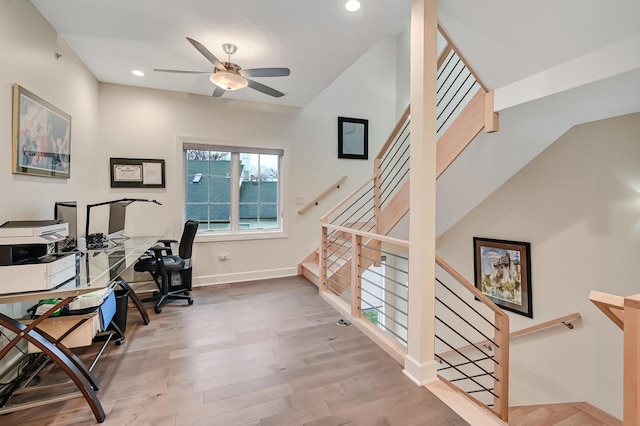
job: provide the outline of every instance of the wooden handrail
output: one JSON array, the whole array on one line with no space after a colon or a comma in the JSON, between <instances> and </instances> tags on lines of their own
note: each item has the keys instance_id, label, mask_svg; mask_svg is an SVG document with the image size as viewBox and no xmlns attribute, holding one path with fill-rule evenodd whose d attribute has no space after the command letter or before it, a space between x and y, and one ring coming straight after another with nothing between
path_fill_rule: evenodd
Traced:
<instances>
[{"instance_id":1,"label":"wooden handrail","mask_svg":"<svg viewBox=\"0 0 640 426\"><path fill-rule=\"evenodd\" d=\"M574 328L571 322L576 320L581 319L580 313L575 313L571 314L548 321L529 327L510 333L510 337L511 339L535 332L547 328L557 325L562 324L566 326L570 329Z\"/></svg>"},{"instance_id":2,"label":"wooden handrail","mask_svg":"<svg viewBox=\"0 0 640 426\"><path fill-rule=\"evenodd\" d=\"M624 298L620 296L610 294L597 291L591 291L589 297L592 303L617 325L620 329L624 330Z\"/></svg>"},{"instance_id":3,"label":"wooden handrail","mask_svg":"<svg viewBox=\"0 0 640 426\"><path fill-rule=\"evenodd\" d=\"M352 234L364 237L371 240L376 240L387 243L393 244L399 246L405 247L409 247L409 241L387 236L364 231L359 230L347 227L334 225L330 224L322 224L325 228L339 231L343 232L347 234Z\"/></svg>"},{"instance_id":4,"label":"wooden handrail","mask_svg":"<svg viewBox=\"0 0 640 426\"><path fill-rule=\"evenodd\" d=\"M515 338L557 325L562 324L570 329L574 328L571 322L581 318L581 314L576 312L565 316L559 317L555 319L516 331L510 333L509 336L510 340ZM486 345L490 343L489 339L460 347L455 350L451 350L437 355L443 357L455 354L458 352L463 352L474 348L480 346Z\"/></svg>"},{"instance_id":5,"label":"wooden handrail","mask_svg":"<svg viewBox=\"0 0 640 426\"><path fill-rule=\"evenodd\" d=\"M325 223L330 215L332 214L345 204L346 202L356 194L363 189L368 185L371 184L374 179L373 177L364 182L360 187L358 187L337 204L334 208L330 210L324 215L321 218L322 223Z\"/></svg>"},{"instance_id":6,"label":"wooden handrail","mask_svg":"<svg viewBox=\"0 0 640 426\"><path fill-rule=\"evenodd\" d=\"M451 39L441 26L438 23L438 29L443 37L456 53L469 71L473 76L478 83L482 88L484 92L488 92L489 90L481 80L458 49L457 49L455 45L451 40Z\"/></svg>"},{"instance_id":7,"label":"wooden handrail","mask_svg":"<svg viewBox=\"0 0 640 426\"><path fill-rule=\"evenodd\" d=\"M448 43L447 44L439 56L437 62L437 69L439 70L448 56L449 54L453 49L452 44Z\"/></svg>"},{"instance_id":8,"label":"wooden handrail","mask_svg":"<svg viewBox=\"0 0 640 426\"><path fill-rule=\"evenodd\" d=\"M437 254L435 257L436 264L443 268L446 272L458 281L462 285L485 305L499 316L507 317L509 316L484 294L467 280L457 271L439 256Z\"/></svg>"},{"instance_id":9,"label":"wooden handrail","mask_svg":"<svg viewBox=\"0 0 640 426\"><path fill-rule=\"evenodd\" d=\"M335 189L339 189L344 182L347 178L347 175L341 177L338 181L333 184L326 190L309 203L304 207L298 211L298 214L303 214L307 211L313 207L318 205L320 200L321 200L325 197Z\"/></svg>"},{"instance_id":10,"label":"wooden handrail","mask_svg":"<svg viewBox=\"0 0 640 426\"><path fill-rule=\"evenodd\" d=\"M381 159L398 134L402 127L405 122L410 115L410 106L408 106L392 131L376 157L376 159Z\"/></svg>"}]
</instances>

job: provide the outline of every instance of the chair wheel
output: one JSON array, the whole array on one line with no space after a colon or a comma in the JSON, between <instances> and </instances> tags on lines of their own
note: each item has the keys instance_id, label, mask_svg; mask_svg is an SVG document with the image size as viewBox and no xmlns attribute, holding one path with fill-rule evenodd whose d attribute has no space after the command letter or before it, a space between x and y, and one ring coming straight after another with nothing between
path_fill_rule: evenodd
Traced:
<instances>
[{"instance_id":1,"label":"chair wheel","mask_svg":"<svg viewBox=\"0 0 640 426\"><path fill-rule=\"evenodd\" d=\"M155 312L159 314L160 313L162 312L162 308L157 306L155 308Z\"/></svg>"},{"instance_id":2,"label":"chair wheel","mask_svg":"<svg viewBox=\"0 0 640 426\"><path fill-rule=\"evenodd\" d=\"M191 305L193 305L194 301L192 298L189 298L188 300L188 304Z\"/></svg>"}]
</instances>

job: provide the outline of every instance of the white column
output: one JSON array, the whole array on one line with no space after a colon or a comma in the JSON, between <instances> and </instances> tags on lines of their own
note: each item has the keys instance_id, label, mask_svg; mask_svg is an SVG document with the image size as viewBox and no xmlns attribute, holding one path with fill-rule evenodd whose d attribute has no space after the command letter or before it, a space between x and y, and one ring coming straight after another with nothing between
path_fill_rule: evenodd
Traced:
<instances>
[{"instance_id":1,"label":"white column","mask_svg":"<svg viewBox=\"0 0 640 426\"><path fill-rule=\"evenodd\" d=\"M408 333L408 352L405 358L404 373L419 386L436 380L436 363L434 359L434 297L435 275L435 232L436 224L435 209L436 187L436 91L437 55L437 0L412 0L411 11L411 26L410 97L411 101L410 218L409 308Z\"/></svg>"}]
</instances>

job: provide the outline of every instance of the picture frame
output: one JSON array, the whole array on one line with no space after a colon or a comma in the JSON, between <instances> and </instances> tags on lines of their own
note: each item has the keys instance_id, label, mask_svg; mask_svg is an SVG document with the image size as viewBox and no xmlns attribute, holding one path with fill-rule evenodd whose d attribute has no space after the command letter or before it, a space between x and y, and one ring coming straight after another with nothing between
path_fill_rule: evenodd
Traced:
<instances>
[{"instance_id":1,"label":"picture frame","mask_svg":"<svg viewBox=\"0 0 640 426\"><path fill-rule=\"evenodd\" d=\"M338 158L355 159L368 159L368 120L355 118L343 117L338 117Z\"/></svg>"},{"instance_id":2,"label":"picture frame","mask_svg":"<svg viewBox=\"0 0 640 426\"><path fill-rule=\"evenodd\" d=\"M531 264L530 243L524 242L473 237L474 251L474 267L475 287L495 303L503 309L528 317L533 319L531 276Z\"/></svg>"},{"instance_id":3,"label":"picture frame","mask_svg":"<svg viewBox=\"0 0 640 426\"><path fill-rule=\"evenodd\" d=\"M70 178L71 152L71 116L18 84L13 83L12 129L12 173L66 179Z\"/></svg>"},{"instance_id":4,"label":"picture frame","mask_svg":"<svg viewBox=\"0 0 640 426\"><path fill-rule=\"evenodd\" d=\"M118 158L110 158L110 180L112 188L165 188L165 159L159 159Z\"/></svg>"}]
</instances>

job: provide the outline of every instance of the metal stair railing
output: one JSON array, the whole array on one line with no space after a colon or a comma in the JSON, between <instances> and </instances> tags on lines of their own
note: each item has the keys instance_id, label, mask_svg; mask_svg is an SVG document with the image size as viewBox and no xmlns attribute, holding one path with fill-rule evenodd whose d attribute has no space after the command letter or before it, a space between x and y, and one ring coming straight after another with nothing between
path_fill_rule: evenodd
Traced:
<instances>
[{"instance_id":1,"label":"metal stair railing","mask_svg":"<svg viewBox=\"0 0 640 426\"><path fill-rule=\"evenodd\" d=\"M406 352L408 333L408 278L409 242L360 230L328 224L322 224L323 236L340 235L341 243L340 247L341 255L337 256L329 252L321 260L321 295L340 311L348 315L351 321L377 342L384 349L401 362Z\"/></svg>"},{"instance_id":2,"label":"metal stair railing","mask_svg":"<svg viewBox=\"0 0 640 426\"><path fill-rule=\"evenodd\" d=\"M486 407L505 422L508 417L509 346L509 316L470 283L441 258L436 255L435 320L435 357L439 364L438 375L445 380L470 396L474 402Z\"/></svg>"},{"instance_id":3,"label":"metal stair railing","mask_svg":"<svg viewBox=\"0 0 640 426\"><path fill-rule=\"evenodd\" d=\"M444 134L460 113L479 90L488 91L486 87L480 80L440 25L438 29L439 43L445 46L439 53L437 79L437 107L436 132L439 137Z\"/></svg>"},{"instance_id":4,"label":"metal stair railing","mask_svg":"<svg viewBox=\"0 0 640 426\"><path fill-rule=\"evenodd\" d=\"M410 109L408 106L374 161L374 176L322 217L322 239L320 255L320 293L341 312L348 313L355 323L402 364L407 346L410 291L408 282L409 260L409 242L385 236L409 209L408 190L410 171ZM439 375L506 422L508 415L509 316L436 255L437 272L435 305L437 361L441 364ZM483 104L486 89L440 27L440 35L446 42L438 60L437 129L438 140L445 134L468 104L479 99ZM446 139L459 137L452 127ZM491 350L474 342L486 341Z\"/></svg>"}]
</instances>

